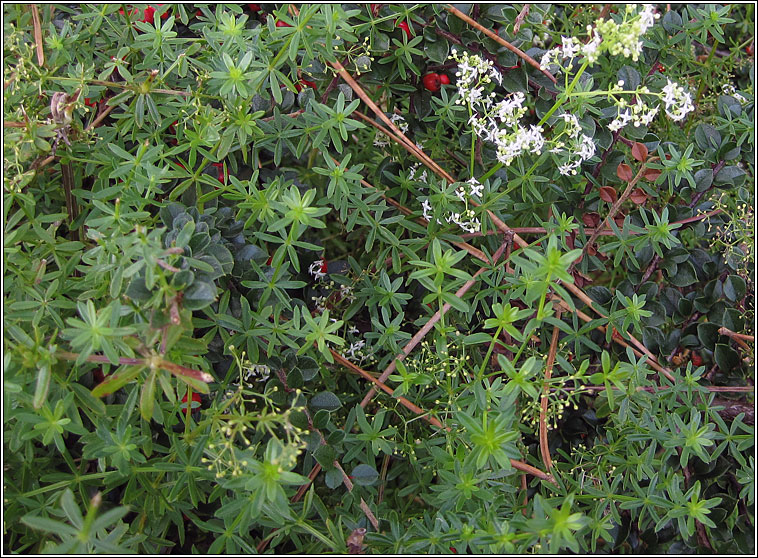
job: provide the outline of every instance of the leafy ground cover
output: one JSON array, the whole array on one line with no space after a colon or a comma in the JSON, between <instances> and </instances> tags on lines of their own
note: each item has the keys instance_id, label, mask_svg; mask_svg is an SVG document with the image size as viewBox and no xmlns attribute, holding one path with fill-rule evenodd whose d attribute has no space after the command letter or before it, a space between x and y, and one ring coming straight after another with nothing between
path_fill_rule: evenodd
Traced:
<instances>
[{"instance_id":1,"label":"leafy ground cover","mask_svg":"<svg viewBox=\"0 0 758 558\"><path fill-rule=\"evenodd\" d=\"M7 552L278 553L754 553L754 8L752 4L623 5L471 4L4 5L4 334L3 349L4 547Z\"/></svg>"}]
</instances>

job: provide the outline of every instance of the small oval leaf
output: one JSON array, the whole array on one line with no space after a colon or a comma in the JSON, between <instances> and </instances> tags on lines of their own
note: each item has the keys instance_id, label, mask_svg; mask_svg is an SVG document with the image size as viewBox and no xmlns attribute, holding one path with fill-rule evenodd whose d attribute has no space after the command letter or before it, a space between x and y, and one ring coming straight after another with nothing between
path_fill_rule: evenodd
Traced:
<instances>
[{"instance_id":1,"label":"small oval leaf","mask_svg":"<svg viewBox=\"0 0 758 558\"><path fill-rule=\"evenodd\" d=\"M342 405L338 397L333 393L329 391L325 391L317 394L312 397L309 404L310 407L315 410L322 410L333 411L339 409Z\"/></svg>"},{"instance_id":2,"label":"small oval leaf","mask_svg":"<svg viewBox=\"0 0 758 558\"><path fill-rule=\"evenodd\" d=\"M600 188L600 192L599 194L601 199L606 202L611 204L616 202L617 198L617 193L615 189L609 186L605 186Z\"/></svg>"}]
</instances>

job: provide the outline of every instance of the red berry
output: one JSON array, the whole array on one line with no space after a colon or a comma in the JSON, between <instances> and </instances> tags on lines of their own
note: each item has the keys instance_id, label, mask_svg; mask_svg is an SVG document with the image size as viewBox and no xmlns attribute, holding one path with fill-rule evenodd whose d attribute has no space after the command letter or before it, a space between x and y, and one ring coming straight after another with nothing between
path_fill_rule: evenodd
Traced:
<instances>
[{"instance_id":1,"label":"red berry","mask_svg":"<svg viewBox=\"0 0 758 558\"><path fill-rule=\"evenodd\" d=\"M328 269L328 263L326 259L322 260L321 268L320 269L321 273L327 273Z\"/></svg>"},{"instance_id":2,"label":"red berry","mask_svg":"<svg viewBox=\"0 0 758 558\"><path fill-rule=\"evenodd\" d=\"M304 86L316 89L317 87L315 82L307 80L303 78L303 79L300 80L300 83Z\"/></svg>"},{"instance_id":3,"label":"red berry","mask_svg":"<svg viewBox=\"0 0 758 558\"><path fill-rule=\"evenodd\" d=\"M268 266L271 266L273 258L273 256L269 256L266 262L267 267Z\"/></svg>"},{"instance_id":4,"label":"red berry","mask_svg":"<svg viewBox=\"0 0 758 558\"><path fill-rule=\"evenodd\" d=\"M411 38L411 32L407 22L406 21L402 21L402 22L396 24L397 27L403 29L405 32L408 38Z\"/></svg>"},{"instance_id":5,"label":"red berry","mask_svg":"<svg viewBox=\"0 0 758 558\"><path fill-rule=\"evenodd\" d=\"M698 367L702 365L703 364L703 360L701 356L697 353L693 353L691 357L691 361L694 366Z\"/></svg>"},{"instance_id":6,"label":"red berry","mask_svg":"<svg viewBox=\"0 0 758 558\"><path fill-rule=\"evenodd\" d=\"M217 163L212 163L212 166L216 167L218 170L217 175L218 181L224 183L226 182L225 177L226 179L224 172L223 164L224 163L221 162Z\"/></svg>"},{"instance_id":7,"label":"red berry","mask_svg":"<svg viewBox=\"0 0 758 558\"><path fill-rule=\"evenodd\" d=\"M247 3L249 10L255 13L261 11L261 6L258 4L249 3L248 5Z\"/></svg>"},{"instance_id":8,"label":"red berry","mask_svg":"<svg viewBox=\"0 0 758 558\"><path fill-rule=\"evenodd\" d=\"M156 7L152 6L152 5L148 6L145 10L143 16L142 22L149 23L153 21L153 17L157 7L163 6L163 4L156 4ZM168 10L161 15L161 19L166 19L168 16Z\"/></svg>"},{"instance_id":9,"label":"red berry","mask_svg":"<svg viewBox=\"0 0 758 558\"><path fill-rule=\"evenodd\" d=\"M84 104L87 106L93 107L97 107L98 103L98 101L94 100L94 101L89 98L85 98L84 100Z\"/></svg>"},{"instance_id":10,"label":"red berry","mask_svg":"<svg viewBox=\"0 0 758 558\"><path fill-rule=\"evenodd\" d=\"M281 20L277 20L275 23L275 26L278 27L291 27L293 26Z\"/></svg>"},{"instance_id":11,"label":"red berry","mask_svg":"<svg viewBox=\"0 0 758 558\"><path fill-rule=\"evenodd\" d=\"M437 92L440 88L441 80L439 75L436 73L430 73L423 76L422 81L423 84L426 89L432 92Z\"/></svg>"},{"instance_id":12,"label":"red berry","mask_svg":"<svg viewBox=\"0 0 758 558\"><path fill-rule=\"evenodd\" d=\"M746 47L746 52L749 56L753 56L754 52L754 43L752 43Z\"/></svg>"},{"instance_id":13,"label":"red berry","mask_svg":"<svg viewBox=\"0 0 758 558\"><path fill-rule=\"evenodd\" d=\"M439 80L441 84L450 84L451 82L449 77L445 74L439 74Z\"/></svg>"}]
</instances>

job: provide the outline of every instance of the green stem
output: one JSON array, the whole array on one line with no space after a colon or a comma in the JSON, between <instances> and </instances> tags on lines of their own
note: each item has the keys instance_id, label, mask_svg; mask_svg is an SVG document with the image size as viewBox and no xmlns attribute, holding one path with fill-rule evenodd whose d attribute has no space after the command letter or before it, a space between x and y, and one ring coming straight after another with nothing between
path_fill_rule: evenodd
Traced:
<instances>
[{"instance_id":1,"label":"green stem","mask_svg":"<svg viewBox=\"0 0 758 558\"><path fill-rule=\"evenodd\" d=\"M499 336L502 331L502 326L498 326L490 344L487 352L480 368L477 375L477 383L481 382L484 374L484 371L494 349L494 346Z\"/></svg>"},{"instance_id":2,"label":"green stem","mask_svg":"<svg viewBox=\"0 0 758 558\"><path fill-rule=\"evenodd\" d=\"M586 60L579 69L572 81L561 95L558 96L554 105L541 119L536 126L542 126L554 113L559 107L567 101L570 96L580 77L586 69L589 64ZM503 163L499 162L479 179L480 182L484 182L502 167Z\"/></svg>"},{"instance_id":3,"label":"green stem","mask_svg":"<svg viewBox=\"0 0 758 558\"><path fill-rule=\"evenodd\" d=\"M475 167L475 149L476 135L471 128L471 137L470 160L470 174L473 178ZM471 103L470 102L468 106L469 110L469 121L471 121L473 114Z\"/></svg>"}]
</instances>

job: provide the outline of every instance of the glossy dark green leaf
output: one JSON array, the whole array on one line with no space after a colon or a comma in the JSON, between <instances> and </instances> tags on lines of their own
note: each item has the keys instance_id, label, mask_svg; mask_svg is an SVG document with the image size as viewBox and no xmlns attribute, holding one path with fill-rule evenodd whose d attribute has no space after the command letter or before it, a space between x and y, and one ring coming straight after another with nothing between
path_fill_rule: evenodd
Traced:
<instances>
[{"instance_id":1,"label":"glossy dark green leaf","mask_svg":"<svg viewBox=\"0 0 758 558\"><path fill-rule=\"evenodd\" d=\"M738 353L728 345L719 343L715 345L714 354L714 359L721 370L725 373L729 373L740 367L741 361Z\"/></svg>"},{"instance_id":2,"label":"glossy dark green leaf","mask_svg":"<svg viewBox=\"0 0 758 558\"><path fill-rule=\"evenodd\" d=\"M342 404L337 396L333 393L329 391L324 391L315 395L310 399L309 406L315 410L326 410L331 412L340 408Z\"/></svg>"}]
</instances>

